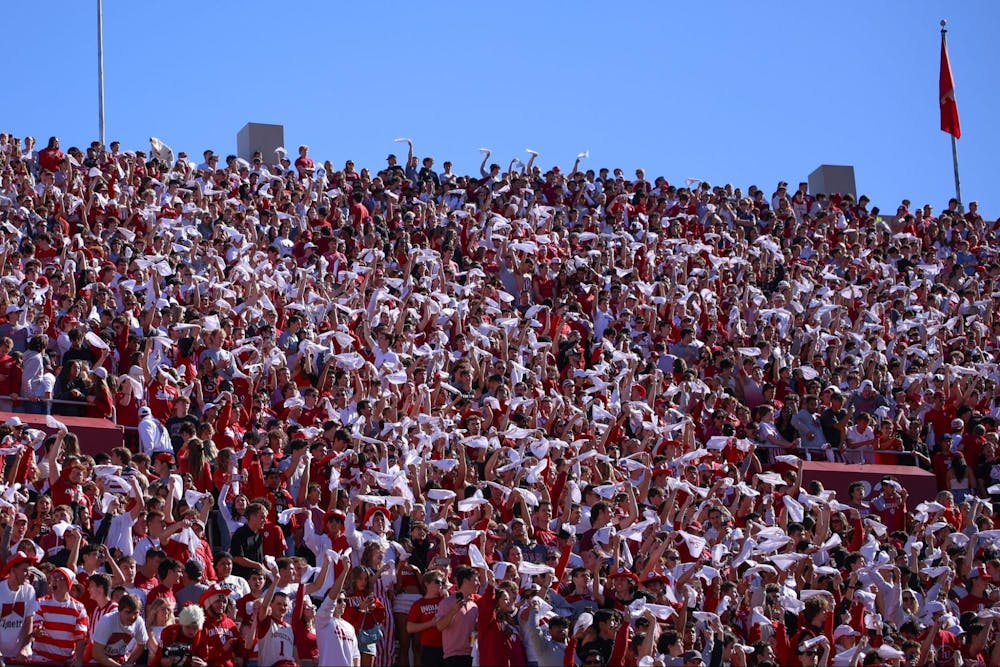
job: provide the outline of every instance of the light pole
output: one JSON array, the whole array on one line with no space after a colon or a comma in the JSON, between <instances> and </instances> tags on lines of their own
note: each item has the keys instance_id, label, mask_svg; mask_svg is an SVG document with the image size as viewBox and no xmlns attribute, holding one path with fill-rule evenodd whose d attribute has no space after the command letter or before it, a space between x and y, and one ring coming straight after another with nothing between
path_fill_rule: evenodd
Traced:
<instances>
[{"instance_id":1,"label":"light pole","mask_svg":"<svg viewBox=\"0 0 1000 667\"><path fill-rule=\"evenodd\" d=\"M105 125L104 102L104 84L103 61L103 23L102 0L97 0L97 44L98 66L98 93L99 115L99 139L103 148L105 142Z\"/></svg>"}]
</instances>

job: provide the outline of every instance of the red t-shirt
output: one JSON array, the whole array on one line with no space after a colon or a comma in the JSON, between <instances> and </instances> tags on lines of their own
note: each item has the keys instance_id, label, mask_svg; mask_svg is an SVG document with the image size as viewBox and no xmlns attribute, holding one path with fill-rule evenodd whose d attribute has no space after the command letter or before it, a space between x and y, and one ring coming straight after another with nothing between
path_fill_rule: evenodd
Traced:
<instances>
[{"instance_id":1,"label":"red t-shirt","mask_svg":"<svg viewBox=\"0 0 1000 667\"><path fill-rule=\"evenodd\" d=\"M171 603L171 609L176 610L177 602L173 590L159 583L147 594L146 606L149 607L156 599L165 598Z\"/></svg>"},{"instance_id":2,"label":"red t-shirt","mask_svg":"<svg viewBox=\"0 0 1000 667\"><path fill-rule=\"evenodd\" d=\"M39 163L42 169L54 172L61 171L61 162L65 159L65 155L59 148L46 148L38 152L38 157Z\"/></svg>"},{"instance_id":3,"label":"red t-shirt","mask_svg":"<svg viewBox=\"0 0 1000 667\"><path fill-rule=\"evenodd\" d=\"M439 596L432 598L422 598L413 604L407 618L407 623L425 623L435 618L437 613L438 607L440 602L443 598ZM418 634L418 641L422 646L437 647L442 647L442 638L441 631L437 627L432 625L430 628L424 630Z\"/></svg>"}]
</instances>

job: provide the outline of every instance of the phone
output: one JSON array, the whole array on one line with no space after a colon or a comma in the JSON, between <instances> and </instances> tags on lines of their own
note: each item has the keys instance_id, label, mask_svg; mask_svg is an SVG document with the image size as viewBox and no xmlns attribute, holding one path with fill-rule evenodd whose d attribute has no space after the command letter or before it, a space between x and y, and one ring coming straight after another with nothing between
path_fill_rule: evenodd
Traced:
<instances>
[{"instance_id":1,"label":"phone","mask_svg":"<svg viewBox=\"0 0 1000 667\"><path fill-rule=\"evenodd\" d=\"M460 591L455 593L455 597L458 602L462 602L464 599L464 594Z\"/></svg>"}]
</instances>

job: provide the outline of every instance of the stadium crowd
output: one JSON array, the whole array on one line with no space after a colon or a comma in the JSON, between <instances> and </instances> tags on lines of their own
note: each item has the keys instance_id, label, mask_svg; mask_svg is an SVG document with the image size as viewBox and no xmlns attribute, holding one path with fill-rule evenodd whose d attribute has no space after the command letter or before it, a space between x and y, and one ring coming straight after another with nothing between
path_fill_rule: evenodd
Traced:
<instances>
[{"instance_id":1,"label":"stadium crowd","mask_svg":"<svg viewBox=\"0 0 1000 667\"><path fill-rule=\"evenodd\" d=\"M459 175L428 157L389 155L381 170L314 162L307 146L244 160L207 151L195 158L151 138L147 151L122 151L117 142L78 149L0 133L0 409L14 413L0 429L5 466L0 505L0 652L8 664L182 665L541 666L1000 665L1000 526L992 500L998 495L998 225L952 200L943 211L905 201L885 219L867 198L778 185L774 193L604 169L538 167L537 153L501 166L485 148L479 174ZM937 497L915 498L893 477L840 498L803 475L803 460L921 465L937 477ZM87 455L60 416L109 418L126 427L126 446ZM18 414L46 415L49 435L24 423Z\"/></svg>"}]
</instances>

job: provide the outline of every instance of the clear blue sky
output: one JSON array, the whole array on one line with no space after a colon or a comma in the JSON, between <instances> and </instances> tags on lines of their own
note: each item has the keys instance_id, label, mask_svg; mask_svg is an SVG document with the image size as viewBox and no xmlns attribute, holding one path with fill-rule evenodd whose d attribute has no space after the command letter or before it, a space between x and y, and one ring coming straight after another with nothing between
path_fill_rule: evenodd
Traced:
<instances>
[{"instance_id":1,"label":"clear blue sky","mask_svg":"<svg viewBox=\"0 0 1000 667\"><path fill-rule=\"evenodd\" d=\"M589 167L643 168L676 183L689 176L771 190L778 180L801 181L820 163L855 165L859 189L890 214L903 197L940 208L954 192L949 137L938 129L939 19L949 18L949 44L963 134L959 142L963 200L977 199L987 217L1000 216L997 40L1000 2L855 1L817 3L683 2L606 2L402 3L178 1L167 3L104 0L107 140L119 139L126 148L146 147L151 134L197 157L204 148L235 153L235 134L248 121L284 124L287 147L310 143L313 157L379 168L399 136L414 138L417 154L452 160L459 172L476 170L484 146L504 165L527 147L539 150L541 166L570 165L577 152L590 149ZM7 3L7 93L0 98L0 129L40 139L59 134L65 147L97 138L95 0Z\"/></svg>"}]
</instances>

